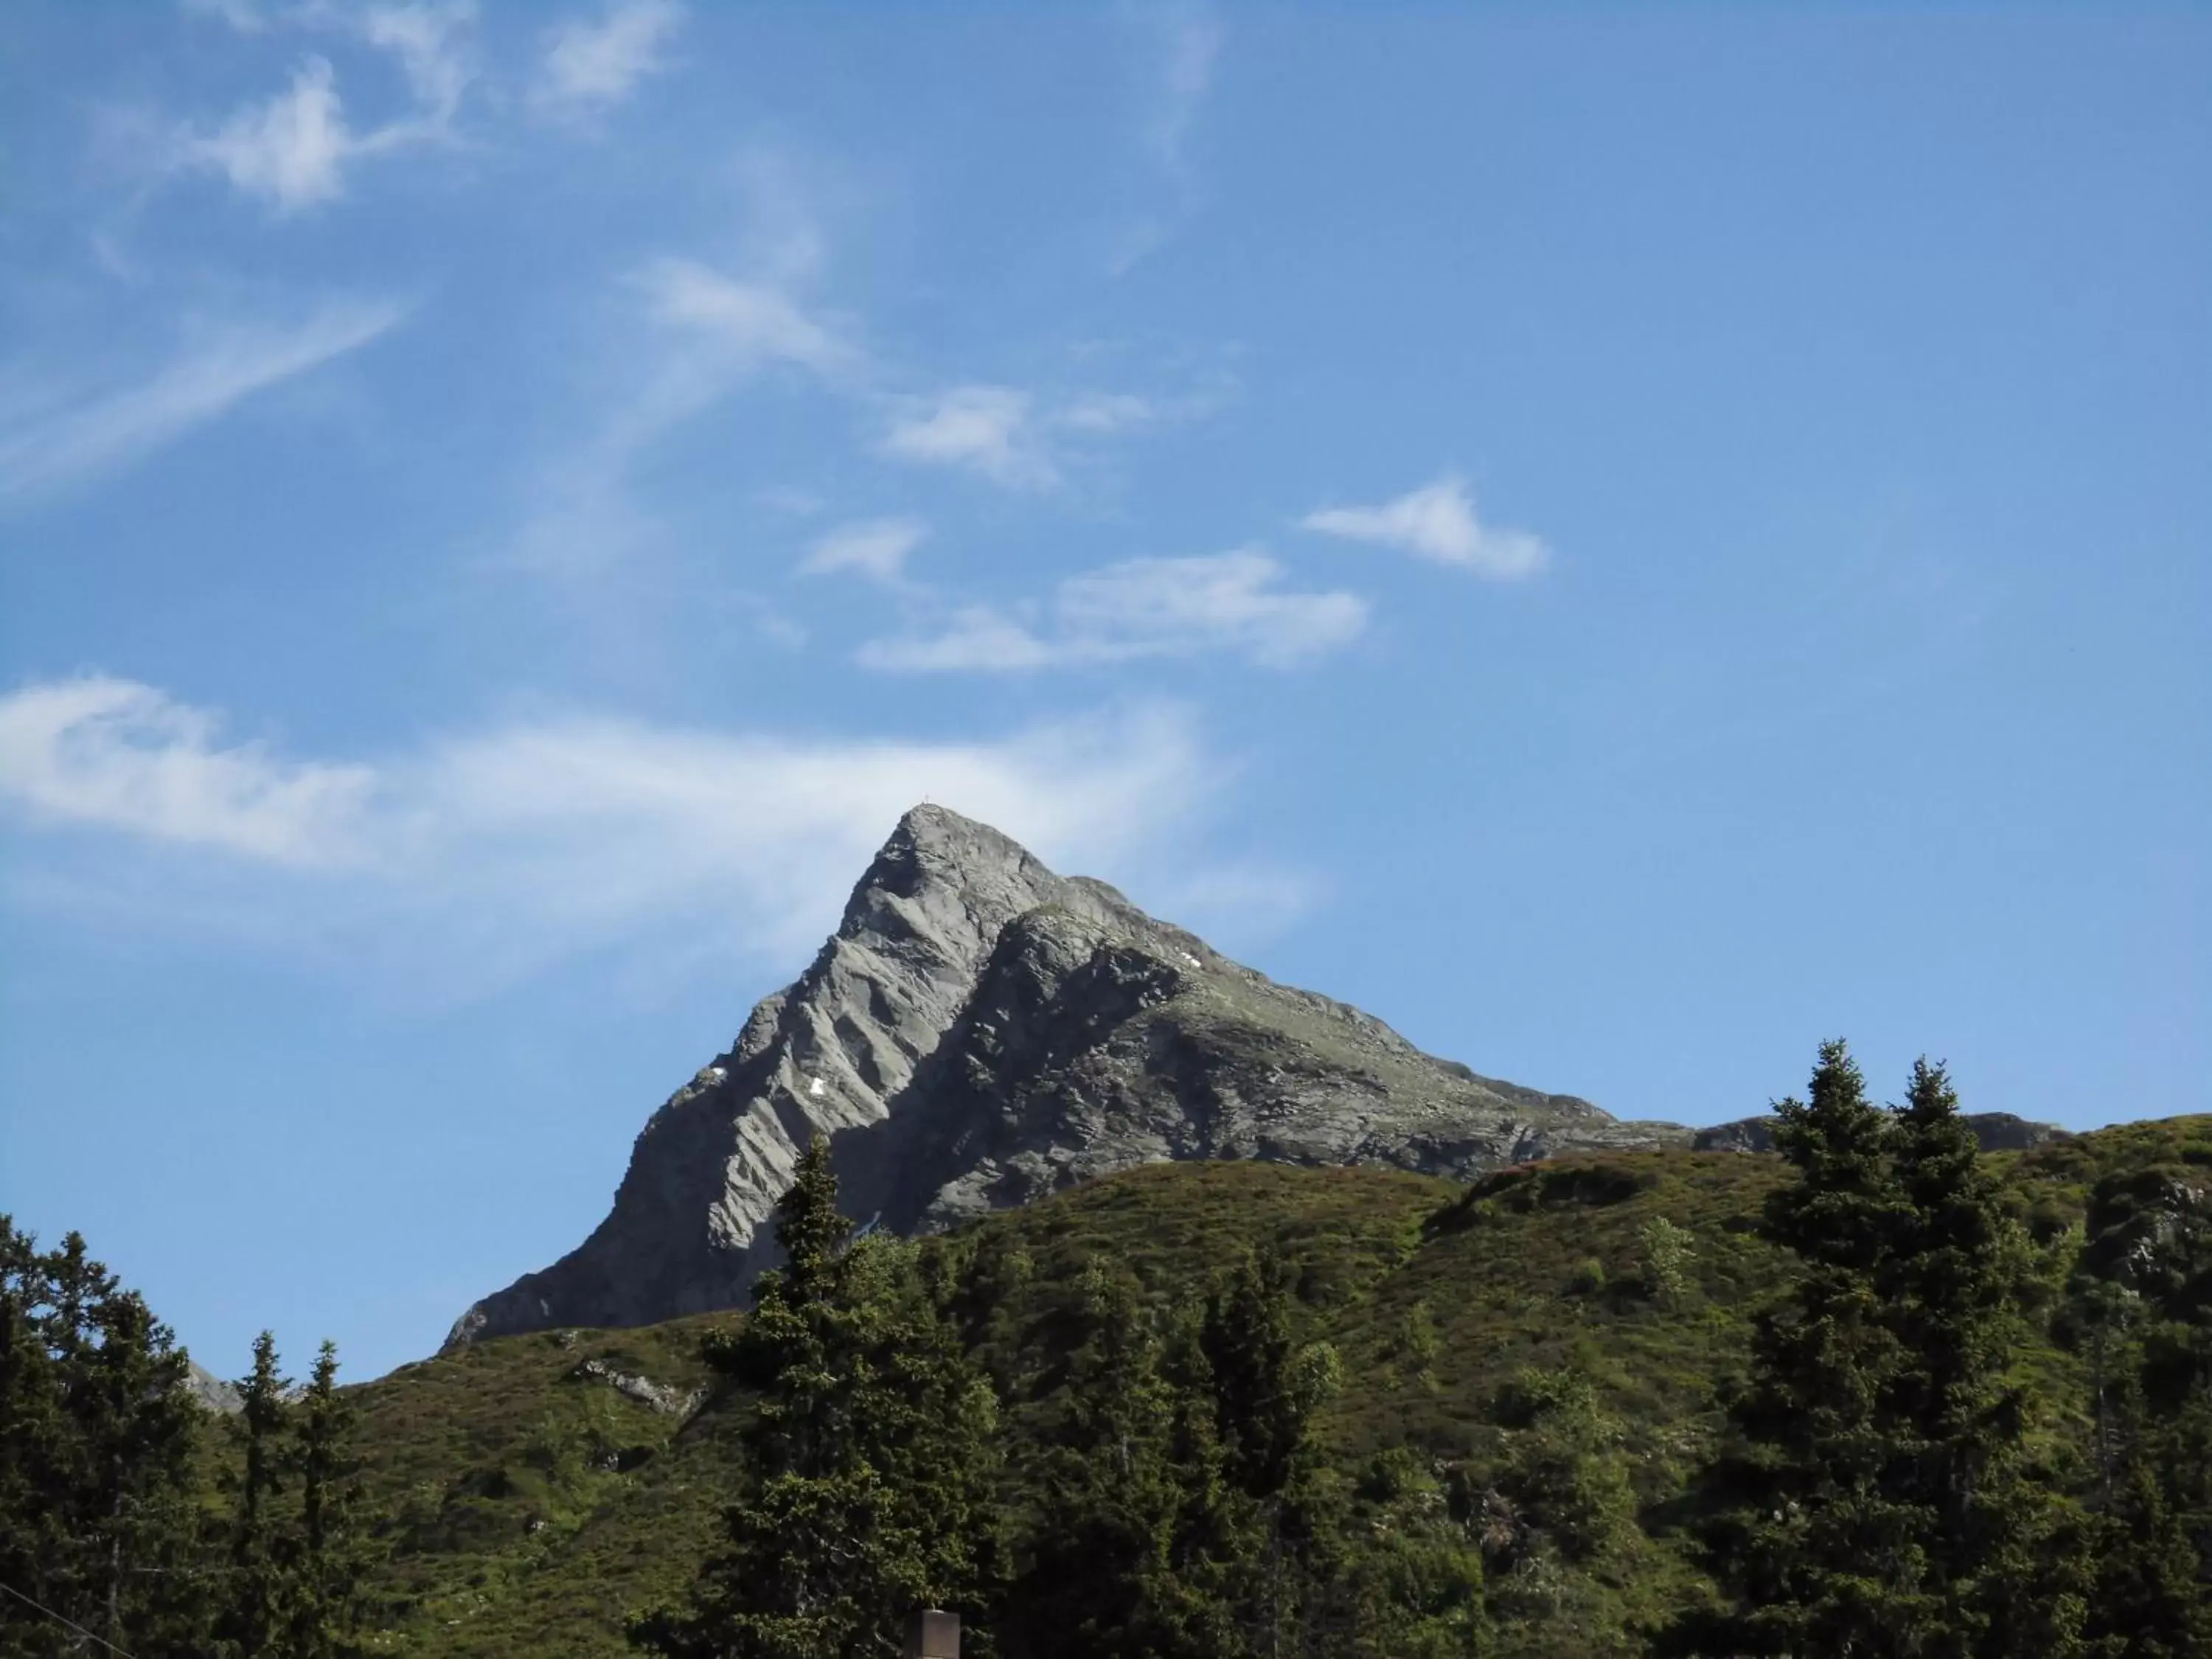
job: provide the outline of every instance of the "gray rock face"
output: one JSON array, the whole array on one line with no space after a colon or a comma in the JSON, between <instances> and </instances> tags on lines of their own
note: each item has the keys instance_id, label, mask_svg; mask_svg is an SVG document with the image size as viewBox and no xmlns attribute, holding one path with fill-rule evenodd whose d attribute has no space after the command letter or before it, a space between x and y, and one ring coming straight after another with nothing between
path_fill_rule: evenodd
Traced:
<instances>
[{"instance_id":1,"label":"gray rock face","mask_svg":"<svg viewBox=\"0 0 2212 1659\"><path fill-rule=\"evenodd\" d=\"M586 1359L568 1374L572 1381L605 1384L621 1395L661 1413L689 1417L706 1398L708 1391L703 1388L685 1391L667 1384L659 1383L643 1376L621 1371L598 1359Z\"/></svg>"},{"instance_id":2,"label":"gray rock face","mask_svg":"<svg viewBox=\"0 0 2212 1659\"><path fill-rule=\"evenodd\" d=\"M2024 1151L2065 1136L2069 1133L2054 1125L2027 1120L2008 1113L1962 1114L1982 1152ZM1696 1130L1692 1143L1695 1150L1756 1153L1774 1152L1773 1119L1770 1115L1743 1119Z\"/></svg>"},{"instance_id":3,"label":"gray rock face","mask_svg":"<svg viewBox=\"0 0 2212 1659\"><path fill-rule=\"evenodd\" d=\"M1312 994L1279 986L1138 909L1103 883L1056 876L1005 836L939 807L908 812L854 890L837 930L798 981L757 1006L736 1043L656 1112L639 1138L611 1213L576 1251L473 1306L447 1342L562 1326L623 1327L740 1304L752 1279L775 1262L770 1218L805 1144L817 1131L830 1137L848 1212L903 1232L926 1231L1139 1164L1176 1158L1254 1158L1310 1164L1376 1164L1456 1176L1571 1149L1688 1145L1687 1129L1619 1121L1584 1101L1497 1081L1422 1053L1371 1016Z\"/></svg>"},{"instance_id":4,"label":"gray rock face","mask_svg":"<svg viewBox=\"0 0 2212 1659\"><path fill-rule=\"evenodd\" d=\"M221 1415L234 1415L244 1409L243 1399L235 1385L210 1373L194 1361L188 1360L185 1391L206 1411Z\"/></svg>"}]
</instances>

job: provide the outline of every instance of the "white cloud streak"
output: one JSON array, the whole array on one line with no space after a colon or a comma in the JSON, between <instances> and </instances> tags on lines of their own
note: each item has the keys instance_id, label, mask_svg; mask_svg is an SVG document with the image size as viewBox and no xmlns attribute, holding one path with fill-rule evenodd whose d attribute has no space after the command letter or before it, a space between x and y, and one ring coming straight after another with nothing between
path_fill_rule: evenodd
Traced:
<instances>
[{"instance_id":1,"label":"white cloud streak","mask_svg":"<svg viewBox=\"0 0 2212 1659\"><path fill-rule=\"evenodd\" d=\"M622 566L657 535L658 516L630 486L638 459L668 434L713 408L750 377L780 368L842 389L866 369L865 355L832 326L808 313L785 289L769 283L732 276L693 260L664 257L631 273L626 286L636 302L620 317L620 351L611 352L606 385L594 392L597 429L531 474L528 512L512 546L489 563L560 579L594 578Z\"/></svg>"},{"instance_id":2,"label":"white cloud streak","mask_svg":"<svg viewBox=\"0 0 2212 1659\"><path fill-rule=\"evenodd\" d=\"M262 199L283 216L342 198L349 166L360 159L446 139L475 69L466 35L476 17L471 0L349 6L322 0L289 9L281 20L307 28L344 33L397 59L414 102L407 115L359 133L348 122L332 64L319 54L303 58L285 91L235 111L211 132L189 123L171 135L165 164L169 171L219 173L241 194ZM203 6L243 31L259 32L268 21L251 6Z\"/></svg>"},{"instance_id":3,"label":"white cloud streak","mask_svg":"<svg viewBox=\"0 0 2212 1659\"><path fill-rule=\"evenodd\" d=\"M862 644L854 659L862 666L883 672L906 673L958 672L1014 672L1043 668L1070 659L1036 635L1025 623L991 606L973 606L957 609L941 629L933 634L872 641Z\"/></svg>"},{"instance_id":4,"label":"white cloud streak","mask_svg":"<svg viewBox=\"0 0 2212 1659\"><path fill-rule=\"evenodd\" d=\"M267 27L267 21L257 0L181 0L181 8L185 13L201 15L222 22L240 33L258 33Z\"/></svg>"},{"instance_id":5,"label":"white cloud streak","mask_svg":"<svg viewBox=\"0 0 2212 1659\"><path fill-rule=\"evenodd\" d=\"M1351 592L1285 591L1279 585L1284 571L1275 560L1255 549L1215 556L1131 560L1069 578L1056 587L1042 625L989 607L963 608L934 634L874 641L862 646L857 659L864 666L894 672L1003 672L1221 653L1238 655L1266 667L1288 667L1312 660L1349 642L1364 629L1368 614L1365 601Z\"/></svg>"},{"instance_id":6,"label":"white cloud streak","mask_svg":"<svg viewBox=\"0 0 2212 1659\"><path fill-rule=\"evenodd\" d=\"M370 46L397 57L421 112L412 122L397 124L369 139L368 148L388 147L405 137L441 132L453 118L476 71L465 35L475 20L475 6L468 0L413 0L412 3L376 4L355 11L318 8L313 15L331 16L356 30Z\"/></svg>"},{"instance_id":7,"label":"white cloud streak","mask_svg":"<svg viewBox=\"0 0 2212 1659\"><path fill-rule=\"evenodd\" d=\"M1183 5L1168 8L1160 14L1164 49L1158 104L1147 131L1147 143L1161 165L1179 174L1186 167L1185 149L1189 130L1211 89L1224 33L1218 19L1201 7Z\"/></svg>"},{"instance_id":8,"label":"white cloud streak","mask_svg":"<svg viewBox=\"0 0 2212 1659\"><path fill-rule=\"evenodd\" d=\"M967 469L1008 488L1038 488L1054 483L1058 472L1036 439L1030 422L1031 397L1025 392L1002 386L967 384L910 408L894 421L883 442L887 454L907 462Z\"/></svg>"},{"instance_id":9,"label":"white cloud streak","mask_svg":"<svg viewBox=\"0 0 2212 1659\"><path fill-rule=\"evenodd\" d=\"M175 359L138 385L65 396L21 399L20 417L0 413L0 505L55 491L121 469L224 414L247 398L370 343L399 323L405 313L396 302L331 302L300 323L285 325L262 323L210 330ZM0 393L0 410L20 400Z\"/></svg>"},{"instance_id":10,"label":"white cloud streak","mask_svg":"<svg viewBox=\"0 0 2212 1659\"><path fill-rule=\"evenodd\" d=\"M0 792L37 819L118 830L159 842L214 849L283 866L299 867L354 862L362 854L361 829L374 793L375 775L365 766L283 763L253 744L217 746L217 722L207 713L176 704L149 686L111 678L87 678L29 686L0 700Z\"/></svg>"},{"instance_id":11,"label":"white cloud streak","mask_svg":"<svg viewBox=\"0 0 2212 1659\"><path fill-rule=\"evenodd\" d=\"M896 584L902 576L905 560L927 536L927 526L911 517L864 520L839 526L823 535L798 567L798 574L811 576L848 572L884 584Z\"/></svg>"},{"instance_id":12,"label":"white cloud streak","mask_svg":"<svg viewBox=\"0 0 2212 1659\"><path fill-rule=\"evenodd\" d=\"M744 371L769 363L787 363L827 375L857 365L860 354L826 325L806 314L783 289L770 284L735 279L692 260L668 257L648 264L634 279L656 321L684 331L713 345L733 370Z\"/></svg>"},{"instance_id":13,"label":"white cloud streak","mask_svg":"<svg viewBox=\"0 0 2212 1659\"><path fill-rule=\"evenodd\" d=\"M673 0L617 0L596 21L573 19L560 25L550 33L536 94L538 103L553 107L604 109L626 101L646 78L668 67L664 49L685 19L685 8Z\"/></svg>"},{"instance_id":14,"label":"white cloud streak","mask_svg":"<svg viewBox=\"0 0 2212 1659\"><path fill-rule=\"evenodd\" d=\"M343 166L360 144L347 128L331 64L320 57L309 57L295 71L291 88L263 104L237 111L214 133L204 135L189 127L178 137L173 165L221 172L240 193L264 198L280 213L291 213L343 194Z\"/></svg>"},{"instance_id":15,"label":"white cloud streak","mask_svg":"<svg viewBox=\"0 0 2212 1659\"><path fill-rule=\"evenodd\" d=\"M1118 233L1108 264L1112 274L1122 276L1167 241L1179 220L1188 216L1199 204L1200 185L1188 158L1188 136L1212 88L1224 38L1224 28L1213 12L1199 4L1170 3L1143 9L1136 14L1156 40L1158 56L1149 108L1142 127L1143 149L1175 191L1174 207L1143 216Z\"/></svg>"},{"instance_id":16,"label":"white cloud streak","mask_svg":"<svg viewBox=\"0 0 2212 1659\"><path fill-rule=\"evenodd\" d=\"M1184 818L1204 797L1211 768L1185 714L1159 706L964 742L793 738L583 716L507 723L374 763L284 759L254 744L222 744L215 716L129 680L95 678L31 684L0 699L0 801L41 841L70 842L70 831L106 831L91 850L119 872L131 859L159 859L159 890L184 902L204 891L321 934L334 919L375 932L391 951L445 957L462 938L504 977L580 951L641 943L652 934L714 933L719 949L782 955L806 948L834 921L847 888L905 808L927 799L995 824L1066 867L1113 866Z\"/></svg>"},{"instance_id":17,"label":"white cloud streak","mask_svg":"<svg viewBox=\"0 0 2212 1659\"><path fill-rule=\"evenodd\" d=\"M1395 548L1433 562L1461 568L1492 580L1512 580L1533 575L1548 561L1548 550L1538 538L1526 532L1491 528L1480 523L1472 495L1462 479L1449 474L1427 485L1377 506L1323 508L1310 514L1298 522L1308 531Z\"/></svg>"},{"instance_id":18,"label":"white cloud streak","mask_svg":"<svg viewBox=\"0 0 2212 1659\"><path fill-rule=\"evenodd\" d=\"M1154 399L1131 393L1096 393L1077 396L1055 412L1054 418L1059 425L1090 434L1109 435L1158 423L1176 413Z\"/></svg>"}]
</instances>

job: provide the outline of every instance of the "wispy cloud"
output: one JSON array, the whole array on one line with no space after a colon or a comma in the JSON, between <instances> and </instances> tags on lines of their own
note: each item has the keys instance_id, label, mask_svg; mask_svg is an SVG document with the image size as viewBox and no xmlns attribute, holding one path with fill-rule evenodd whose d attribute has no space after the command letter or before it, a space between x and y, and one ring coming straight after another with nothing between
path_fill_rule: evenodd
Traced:
<instances>
[{"instance_id":1,"label":"wispy cloud","mask_svg":"<svg viewBox=\"0 0 2212 1659\"><path fill-rule=\"evenodd\" d=\"M913 518L891 518L861 521L838 526L820 538L799 566L799 574L818 575L843 572L861 575L882 583L896 583L902 574L905 559L927 536L927 526Z\"/></svg>"},{"instance_id":2,"label":"wispy cloud","mask_svg":"<svg viewBox=\"0 0 2212 1659\"><path fill-rule=\"evenodd\" d=\"M294 868L349 863L360 858L377 781L368 767L283 762L254 744L217 745L217 722L206 712L179 705L149 686L112 678L88 678L32 685L0 699L0 792L39 820L116 830L158 842L205 848Z\"/></svg>"},{"instance_id":3,"label":"wispy cloud","mask_svg":"<svg viewBox=\"0 0 2212 1659\"><path fill-rule=\"evenodd\" d=\"M189 127L179 135L172 160L175 167L220 171L240 192L265 198L281 213L289 213L342 195L343 163L358 149L358 142L348 129L329 61L311 56L295 70L291 88L264 103L237 111L214 132L203 134Z\"/></svg>"},{"instance_id":4,"label":"wispy cloud","mask_svg":"<svg viewBox=\"0 0 2212 1659\"><path fill-rule=\"evenodd\" d=\"M1181 410L1165 407L1157 399L1132 393L1091 393L1073 398L1053 415L1057 424L1083 433L1106 435L1152 425L1172 417Z\"/></svg>"},{"instance_id":5,"label":"wispy cloud","mask_svg":"<svg viewBox=\"0 0 2212 1659\"><path fill-rule=\"evenodd\" d=\"M1010 488L1039 488L1054 483L1058 471L1037 440L1031 421L1032 398L1028 392L1005 386L969 385L952 388L933 399L918 400L895 418L883 442L885 453L901 460L969 470Z\"/></svg>"},{"instance_id":6,"label":"wispy cloud","mask_svg":"<svg viewBox=\"0 0 2212 1659\"><path fill-rule=\"evenodd\" d=\"M1146 889L1146 902L1233 955L1256 948L1280 938L1324 905L1329 896L1328 884L1313 871L1268 859L1247 859L1194 863L1169 872L1158 884Z\"/></svg>"},{"instance_id":7,"label":"wispy cloud","mask_svg":"<svg viewBox=\"0 0 2212 1659\"><path fill-rule=\"evenodd\" d=\"M476 71L468 33L477 17L473 0L411 0L410 3L373 4L359 8L325 5L307 9L307 15L329 19L339 27L354 28L370 46L396 56L418 106L412 121L396 124L366 141L371 149L398 142L398 135L428 136L448 127Z\"/></svg>"},{"instance_id":8,"label":"wispy cloud","mask_svg":"<svg viewBox=\"0 0 2212 1659\"><path fill-rule=\"evenodd\" d=\"M1368 613L1364 599L1346 592L1303 592L1284 588L1282 566L1259 550L1243 550L1216 556L1130 560L1069 578L1059 584L1040 619L981 606L961 609L935 632L869 641L856 659L866 667L897 672L1010 672L1223 653L1270 667L1287 667L1313 659L1347 643L1364 629Z\"/></svg>"},{"instance_id":9,"label":"wispy cloud","mask_svg":"<svg viewBox=\"0 0 2212 1659\"><path fill-rule=\"evenodd\" d=\"M862 666L890 672L1009 672L1040 669L1066 659L1023 622L992 606L959 607L935 632L866 641L854 657Z\"/></svg>"},{"instance_id":10,"label":"wispy cloud","mask_svg":"<svg viewBox=\"0 0 2212 1659\"><path fill-rule=\"evenodd\" d=\"M189 15L200 15L216 20L241 33L258 33L268 27L268 20L258 0L180 0L181 9Z\"/></svg>"},{"instance_id":11,"label":"wispy cloud","mask_svg":"<svg viewBox=\"0 0 2212 1659\"><path fill-rule=\"evenodd\" d=\"M1211 88L1224 38L1222 24L1208 9L1193 3L1164 6L1154 14L1163 50L1156 105L1146 127L1147 146L1162 166L1179 174L1187 167L1186 147L1190 129Z\"/></svg>"},{"instance_id":12,"label":"wispy cloud","mask_svg":"<svg viewBox=\"0 0 2212 1659\"><path fill-rule=\"evenodd\" d=\"M19 873L38 845L65 847L117 878L152 857L160 890L181 904L202 894L318 934L340 921L427 969L461 940L476 954L463 972L509 975L574 951L639 942L659 931L719 928L720 949L783 954L804 949L834 921L848 885L905 808L927 799L992 823L1072 867L1110 867L1186 817L1206 795L1210 768L1187 714L1158 705L959 743L888 738L798 740L758 732L673 728L592 714L503 724L374 761L289 760L254 744L222 744L216 716L127 679L91 678L33 684L0 699L0 805L33 833L11 860Z\"/></svg>"},{"instance_id":13,"label":"wispy cloud","mask_svg":"<svg viewBox=\"0 0 2212 1659\"><path fill-rule=\"evenodd\" d=\"M686 9L674 0L615 0L597 20L572 19L557 26L549 36L535 96L541 105L556 107L602 109L624 102L646 78L668 67L664 49L684 21Z\"/></svg>"},{"instance_id":14,"label":"wispy cloud","mask_svg":"<svg viewBox=\"0 0 2212 1659\"><path fill-rule=\"evenodd\" d=\"M1309 531L1396 548L1433 562L1462 568L1494 580L1516 580L1534 574L1548 559L1548 550L1538 538L1526 532L1486 527L1477 518L1474 499L1462 479L1449 474L1427 485L1380 505L1323 508L1310 514L1298 522Z\"/></svg>"},{"instance_id":15,"label":"wispy cloud","mask_svg":"<svg viewBox=\"0 0 2212 1659\"><path fill-rule=\"evenodd\" d=\"M0 412L0 504L61 489L128 465L223 414L246 398L371 343L402 320L404 309L394 302L331 302L298 323L237 325L205 330L186 350L139 384L59 396L9 397L0 390L0 411L13 404L25 411L19 419ZM14 376L0 374L0 389Z\"/></svg>"},{"instance_id":16,"label":"wispy cloud","mask_svg":"<svg viewBox=\"0 0 2212 1659\"><path fill-rule=\"evenodd\" d=\"M658 521L653 508L633 492L630 478L641 457L674 430L716 406L751 378L772 370L795 372L806 380L842 387L866 367L865 355L830 324L812 314L786 289L770 282L732 276L691 259L664 257L630 274L606 337L617 343L590 398L595 426L530 470L525 520L512 545L489 563L561 579L588 578L620 568L653 538Z\"/></svg>"},{"instance_id":17,"label":"wispy cloud","mask_svg":"<svg viewBox=\"0 0 2212 1659\"><path fill-rule=\"evenodd\" d=\"M657 322L689 331L713 346L732 370L745 371L769 363L787 363L826 374L856 365L860 353L824 323L807 314L785 290L770 283L736 279L691 260L667 257L647 264L634 279Z\"/></svg>"},{"instance_id":18,"label":"wispy cloud","mask_svg":"<svg viewBox=\"0 0 2212 1659\"><path fill-rule=\"evenodd\" d=\"M468 37L476 13L469 0L349 6L321 0L286 9L276 20L308 29L342 33L397 59L414 102L404 115L360 132L348 120L331 63L320 54L303 58L285 91L237 109L211 131L190 122L171 133L162 161L167 171L219 173L240 193L262 199L283 216L342 198L349 167L358 160L446 138L475 70ZM207 3L196 8L222 16L235 28L257 33L270 25L270 16L251 5Z\"/></svg>"},{"instance_id":19,"label":"wispy cloud","mask_svg":"<svg viewBox=\"0 0 2212 1659\"><path fill-rule=\"evenodd\" d=\"M1144 8L1135 14L1149 36L1155 63L1142 129L1144 151L1173 193L1172 207L1142 217L1120 232L1109 265L1117 276L1135 266L1166 241L1178 222L1194 210L1200 197L1199 184L1188 155L1190 131L1211 90L1225 32L1212 10L1195 3L1170 3Z\"/></svg>"}]
</instances>

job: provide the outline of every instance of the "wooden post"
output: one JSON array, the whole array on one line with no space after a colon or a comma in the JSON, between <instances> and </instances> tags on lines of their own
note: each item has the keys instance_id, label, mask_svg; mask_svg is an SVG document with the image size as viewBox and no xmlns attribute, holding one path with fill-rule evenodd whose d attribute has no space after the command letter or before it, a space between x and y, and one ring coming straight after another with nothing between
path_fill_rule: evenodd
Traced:
<instances>
[{"instance_id":1,"label":"wooden post","mask_svg":"<svg viewBox=\"0 0 2212 1659\"><path fill-rule=\"evenodd\" d=\"M904 1649L905 1659L960 1659L960 1621L958 1614L928 1608L916 1612L909 1620Z\"/></svg>"}]
</instances>

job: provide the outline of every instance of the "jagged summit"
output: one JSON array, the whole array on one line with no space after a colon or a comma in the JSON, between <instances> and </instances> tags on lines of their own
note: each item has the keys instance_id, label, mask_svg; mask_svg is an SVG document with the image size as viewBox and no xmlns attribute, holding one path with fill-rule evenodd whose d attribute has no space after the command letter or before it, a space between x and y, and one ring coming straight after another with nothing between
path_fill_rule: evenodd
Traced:
<instances>
[{"instance_id":1,"label":"jagged summit","mask_svg":"<svg viewBox=\"0 0 2212 1659\"><path fill-rule=\"evenodd\" d=\"M628 1326L738 1304L775 1251L768 1221L805 1141L818 1131L830 1137L850 1212L902 1231L927 1231L1137 1164L1174 1158L1255 1158L1305 1164L1364 1163L1461 1174L1573 1146L1687 1144L1687 1130L1619 1122L1586 1102L1496 1081L1422 1053L1374 1018L1317 994L1280 986L1140 910L1102 881L1059 876L1002 832L941 806L924 804L906 812L854 888L837 928L797 981L756 1006L736 1042L655 1112L639 1137L611 1212L575 1251L472 1306L448 1342L558 1326Z\"/></svg>"}]
</instances>

